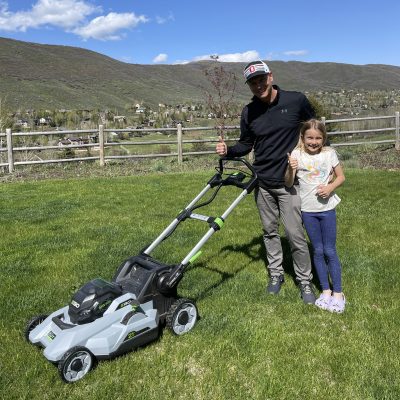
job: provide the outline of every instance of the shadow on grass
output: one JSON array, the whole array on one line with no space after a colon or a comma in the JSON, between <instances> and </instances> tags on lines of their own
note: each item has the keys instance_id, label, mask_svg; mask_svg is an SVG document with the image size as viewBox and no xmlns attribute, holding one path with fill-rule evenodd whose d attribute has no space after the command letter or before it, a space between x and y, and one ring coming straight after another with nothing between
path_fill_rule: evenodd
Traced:
<instances>
[{"instance_id":1,"label":"shadow on grass","mask_svg":"<svg viewBox=\"0 0 400 400\"><path fill-rule=\"evenodd\" d=\"M220 277L219 281L209 286L203 290L196 296L192 297L192 300L196 301L196 302L207 297L215 289L219 287L225 283L229 280L235 277L236 275L247 267L247 265L243 265L237 270L233 273L224 272L216 268L212 268L206 265L206 263L201 263L193 267L193 269L203 269L212 272L217 273Z\"/></svg>"},{"instance_id":2,"label":"shadow on grass","mask_svg":"<svg viewBox=\"0 0 400 400\"><path fill-rule=\"evenodd\" d=\"M293 265L291 254L290 244L286 237L281 237L282 248L283 252L283 267L286 274L290 275L295 284L297 284L296 277L294 270ZM310 255L312 267L313 277L312 281L313 285L319 288L319 282L316 276L315 271L312 260L312 247L310 243L307 243Z\"/></svg>"},{"instance_id":3,"label":"shadow on grass","mask_svg":"<svg viewBox=\"0 0 400 400\"><path fill-rule=\"evenodd\" d=\"M240 246L227 246L222 249L222 251L231 252L237 252L245 255L250 258L252 262L263 261L266 269L268 273L268 266L267 255L262 235L254 238L250 243L244 244ZM281 240L283 255L283 268L286 274L290 275L294 282L296 283L296 276L294 270L289 241L283 236Z\"/></svg>"},{"instance_id":4,"label":"shadow on grass","mask_svg":"<svg viewBox=\"0 0 400 400\"><path fill-rule=\"evenodd\" d=\"M245 255L249 259L248 263L241 265L233 272L229 272L223 271L217 268L208 267L206 262L200 263L193 267L193 269L204 269L219 274L220 280L214 284L205 289L193 299L197 301L204 298L214 290L236 276L239 273L249 266L251 263L256 262L263 261L268 274L268 268L267 255L262 236L258 236L253 238L251 242L241 245L229 245L222 248L219 253L219 257L224 257L225 253L230 253L232 252ZM283 254L283 267L286 274L290 276L294 283L297 284L296 277L294 270L289 241L283 236L281 239ZM319 285L317 278L314 275L313 284L318 287ZM308 244L310 255L312 255L312 249L310 244Z\"/></svg>"},{"instance_id":5,"label":"shadow on grass","mask_svg":"<svg viewBox=\"0 0 400 400\"><path fill-rule=\"evenodd\" d=\"M218 257L223 258L226 253L234 252L244 254L248 256L249 262L239 266L234 272L228 272L215 268L209 267L206 262L202 262L195 265L190 269L203 269L217 274L220 276L220 280L201 291L197 296L193 297L193 300L198 301L206 297L215 289L221 286L234 277L246 268L253 262L265 259L265 251L263 251L262 238L254 238L249 244L239 245L235 246L231 245L223 247L219 252Z\"/></svg>"}]
</instances>

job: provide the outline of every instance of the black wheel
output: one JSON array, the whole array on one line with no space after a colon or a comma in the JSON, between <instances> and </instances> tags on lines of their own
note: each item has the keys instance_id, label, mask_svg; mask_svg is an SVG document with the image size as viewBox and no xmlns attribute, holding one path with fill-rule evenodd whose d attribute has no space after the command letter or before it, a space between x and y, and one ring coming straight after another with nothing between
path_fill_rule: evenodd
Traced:
<instances>
[{"instance_id":1,"label":"black wheel","mask_svg":"<svg viewBox=\"0 0 400 400\"><path fill-rule=\"evenodd\" d=\"M196 306L194 302L187 299L181 298L174 302L170 308L167 315L166 320L167 327L172 330L173 333L177 335L181 335L186 333L190 331L194 326L197 321L198 317L198 311Z\"/></svg>"},{"instance_id":2,"label":"black wheel","mask_svg":"<svg viewBox=\"0 0 400 400\"><path fill-rule=\"evenodd\" d=\"M64 354L62 358L58 364L58 369L62 380L67 383L71 383L79 380L83 378L94 366L96 360L94 356L86 347L77 346L72 348Z\"/></svg>"},{"instance_id":3,"label":"black wheel","mask_svg":"<svg viewBox=\"0 0 400 400\"><path fill-rule=\"evenodd\" d=\"M34 317L30 320L28 322L26 325L25 332L25 338L29 343L29 335L32 330L37 326L43 322L48 316L47 314L42 314Z\"/></svg>"}]
</instances>

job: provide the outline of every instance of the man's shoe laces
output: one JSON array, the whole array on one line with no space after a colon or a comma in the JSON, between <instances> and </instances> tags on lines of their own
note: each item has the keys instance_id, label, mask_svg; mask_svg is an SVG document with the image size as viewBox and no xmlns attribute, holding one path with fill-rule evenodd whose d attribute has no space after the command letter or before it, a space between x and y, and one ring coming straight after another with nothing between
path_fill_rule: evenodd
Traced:
<instances>
[{"instance_id":1,"label":"man's shoe laces","mask_svg":"<svg viewBox=\"0 0 400 400\"><path fill-rule=\"evenodd\" d=\"M302 286L302 291L306 294L311 294L313 293L311 288L310 285L306 284Z\"/></svg>"},{"instance_id":2,"label":"man's shoe laces","mask_svg":"<svg viewBox=\"0 0 400 400\"><path fill-rule=\"evenodd\" d=\"M280 277L278 276L275 276L271 277L271 284L274 285L278 284L280 281Z\"/></svg>"}]
</instances>

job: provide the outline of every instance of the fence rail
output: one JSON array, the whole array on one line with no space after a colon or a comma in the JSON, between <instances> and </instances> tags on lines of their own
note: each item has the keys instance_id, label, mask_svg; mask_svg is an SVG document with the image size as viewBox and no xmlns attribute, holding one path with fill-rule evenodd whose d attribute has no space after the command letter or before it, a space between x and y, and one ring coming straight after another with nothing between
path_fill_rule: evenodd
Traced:
<instances>
[{"instance_id":1,"label":"fence rail","mask_svg":"<svg viewBox=\"0 0 400 400\"><path fill-rule=\"evenodd\" d=\"M7 128L5 133L0 133L0 167L7 167L9 173L13 173L15 166L23 165L46 164L98 160L101 166L105 165L107 160L122 159L133 159L167 157L177 157L179 165L183 162L183 157L196 155L213 154L212 150L192 151L184 151L184 145L199 143L211 144L217 143L219 139L183 139L183 133L207 131L217 132L220 127L195 127L185 128L179 123L176 128L112 129L106 129L103 125L99 125L98 129L28 132L13 132ZM337 130L328 132L328 136L343 136L347 139L353 139L353 135L363 135L364 137L392 133L393 139L386 139L363 141L347 141L332 144L332 146L355 146L369 144L377 144L394 143L396 149L400 151L400 122L399 111L394 115L357 118L335 119L322 119L328 127L331 123L335 128L338 124L377 120L390 120L394 122L390 127L352 130ZM14 146L14 138L39 137L52 137L65 138L69 135L79 135L84 134L95 139L97 143L88 143L52 145ZM116 146L123 148L130 146L147 146L150 145L176 145L177 151L165 153L110 155L106 154L106 150ZM160 140L108 142L108 136L112 133L123 133L125 132L133 134L146 132L148 134L153 132L162 133L171 133L176 135L176 139ZM48 159L41 159L35 152L50 150L66 151L77 149L96 150L98 155L81 157ZM21 152L31 152L35 160L15 160L15 155ZM225 131L239 130L239 126L224 126ZM231 142L236 141L237 137L225 140ZM3 160L3 153L7 154L7 160Z\"/></svg>"}]
</instances>

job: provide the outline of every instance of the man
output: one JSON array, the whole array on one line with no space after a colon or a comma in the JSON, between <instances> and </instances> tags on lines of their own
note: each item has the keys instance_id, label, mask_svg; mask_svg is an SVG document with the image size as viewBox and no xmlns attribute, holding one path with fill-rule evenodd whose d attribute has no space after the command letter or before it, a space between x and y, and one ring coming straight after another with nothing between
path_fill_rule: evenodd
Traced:
<instances>
[{"instance_id":1,"label":"man","mask_svg":"<svg viewBox=\"0 0 400 400\"><path fill-rule=\"evenodd\" d=\"M315 299L311 284L312 275L310 257L301 218L299 188L296 184L290 188L284 187L284 177L288 162L288 156L298 143L300 124L314 116L314 112L308 100L302 93L291 91L285 91L273 84L273 76L268 66L262 60L250 62L244 69L244 77L253 95L252 102L245 106L242 112L240 126L241 132L239 141L233 146L229 147L222 141L216 145L216 151L220 156L241 157L253 150L255 159L253 165L259 177L259 186L255 192L256 202L264 229L264 241L267 252L269 279L267 292L271 294L278 294L284 281L283 256L281 241L279 233L279 218L281 218L285 228L286 236L289 241L296 277L304 303L314 305Z\"/></svg>"}]
</instances>

